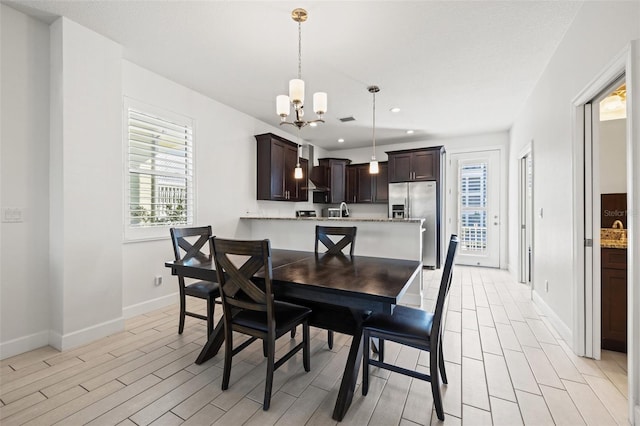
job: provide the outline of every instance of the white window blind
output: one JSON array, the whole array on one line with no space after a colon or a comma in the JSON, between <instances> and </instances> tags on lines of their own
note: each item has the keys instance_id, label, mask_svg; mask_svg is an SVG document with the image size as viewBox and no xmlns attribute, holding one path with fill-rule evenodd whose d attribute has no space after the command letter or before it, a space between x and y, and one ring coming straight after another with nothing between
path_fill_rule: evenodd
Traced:
<instances>
[{"instance_id":1,"label":"white window blind","mask_svg":"<svg viewBox=\"0 0 640 426\"><path fill-rule=\"evenodd\" d=\"M461 237L461 248L466 251L483 252L487 249L487 219L488 215L487 206L487 192L488 176L487 172L488 164L484 163L464 164L460 165L460 174L459 178L460 184L460 227L459 234Z\"/></svg>"},{"instance_id":2,"label":"white window blind","mask_svg":"<svg viewBox=\"0 0 640 426\"><path fill-rule=\"evenodd\" d=\"M193 132L191 120L169 120L154 113L144 112L140 109L127 107L127 157L128 171L126 179L126 192L128 196L125 211L125 219L129 229L154 228L192 224L194 207L193 174Z\"/></svg>"}]
</instances>

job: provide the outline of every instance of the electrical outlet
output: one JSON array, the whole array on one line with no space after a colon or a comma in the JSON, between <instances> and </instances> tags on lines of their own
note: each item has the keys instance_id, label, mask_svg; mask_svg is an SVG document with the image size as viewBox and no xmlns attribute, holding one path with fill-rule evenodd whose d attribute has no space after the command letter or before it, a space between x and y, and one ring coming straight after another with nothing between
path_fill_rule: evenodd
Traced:
<instances>
[{"instance_id":1,"label":"electrical outlet","mask_svg":"<svg viewBox=\"0 0 640 426\"><path fill-rule=\"evenodd\" d=\"M160 286L162 283L162 276L156 276L154 279L154 285L156 286Z\"/></svg>"},{"instance_id":2,"label":"electrical outlet","mask_svg":"<svg viewBox=\"0 0 640 426\"><path fill-rule=\"evenodd\" d=\"M549 281L547 280L545 280L545 292L548 292L549 290Z\"/></svg>"}]
</instances>

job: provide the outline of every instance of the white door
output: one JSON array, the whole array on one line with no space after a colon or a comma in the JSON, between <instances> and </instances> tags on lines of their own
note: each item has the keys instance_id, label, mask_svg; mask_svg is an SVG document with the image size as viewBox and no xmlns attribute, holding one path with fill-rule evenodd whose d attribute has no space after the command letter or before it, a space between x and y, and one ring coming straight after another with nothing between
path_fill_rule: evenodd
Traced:
<instances>
[{"instance_id":1,"label":"white door","mask_svg":"<svg viewBox=\"0 0 640 426\"><path fill-rule=\"evenodd\" d=\"M500 154L499 150L452 154L450 158L449 179L452 198L451 208L451 214L448 221L459 237L460 244L458 248L457 263L462 264L479 266L496 267L500 266Z\"/></svg>"}]
</instances>

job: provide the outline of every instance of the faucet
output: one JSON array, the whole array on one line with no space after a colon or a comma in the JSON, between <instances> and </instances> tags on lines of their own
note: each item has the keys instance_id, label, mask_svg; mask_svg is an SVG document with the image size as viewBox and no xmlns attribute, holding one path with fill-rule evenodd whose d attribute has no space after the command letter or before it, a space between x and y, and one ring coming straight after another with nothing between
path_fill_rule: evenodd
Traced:
<instances>
[{"instance_id":1,"label":"faucet","mask_svg":"<svg viewBox=\"0 0 640 426\"><path fill-rule=\"evenodd\" d=\"M349 217L350 213L347 205L346 202L341 202L340 207L340 217ZM343 213L343 206L345 210L344 215Z\"/></svg>"},{"instance_id":2,"label":"faucet","mask_svg":"<svg viewBox=\"0 0 640 426\"><path fill-rule=\"evenodd\" d=\"M616 220L612 225L612 228L617 229L624 229L624 225L623 224L620 220Z\"/></svg>"}]
</instances>

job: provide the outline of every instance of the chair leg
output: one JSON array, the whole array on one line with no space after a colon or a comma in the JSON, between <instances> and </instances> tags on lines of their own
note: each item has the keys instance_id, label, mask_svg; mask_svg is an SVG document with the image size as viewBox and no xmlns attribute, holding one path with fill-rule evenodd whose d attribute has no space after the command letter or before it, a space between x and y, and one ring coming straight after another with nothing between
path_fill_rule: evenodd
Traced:
<instances>
[{"instance_id":1,"label":"chair leg","mask_svg":"<svg viewBox=\"0 0 640 426\"><path fill-rule=\"evenodd\" d=\"M179 334L182 334L184 329L185 320L186 312L186 297L183 292L181 292L180 297L180 304L179 325Z\"/></svg>"},{"instance_id":2,"label":"chair leg","mask_svg":"<svg viewBox=\"0 0 640 426\"><path fill-rule=\"evenodd\" d=\"M439 349L439 367L442 380L444 384L448 384L447 375L446 375L444 358L443 355L442 343L440 340Z\"/></svg>"},{"instance_id":3,"label":"chair leg","mask_svg":"<svg viewBox=\"0 0 640 426\"><path fill-rule=\"evenodd\" d=\"M268 349L267 340L263 340L263 355L265 358L268 357Z\"/></svg>"},{"instance_id":4,"label":"chair leg","mask_svg":"<svg viewBox=\"0 0 640 426\"><path fill-rule=\"evenodd\" d=\"M307 320L303 324L303 339L304 343L303 350L303 363L305 371L308 372L310 371L310 340L309 325Z\"/></svg>"},{"instance_id":5,"label":"chair leg","mask_svg":"<svg viewBox=\"0 0 640 426\"><path fill-rule=\"evenodd\" d=\"M207 298L207 336L211 336L215 326L214 325L215 302L215 299L211 298Z\"/></svg>"},{"instance_id":6,"label":"chair leg","mask_svg":"<svg viewBox=\"0 0 640 426\"><path fill-rule=\"evenodd\" d=\"M290 336L291 334L291 338L295 338L296 334L296 331L297 327L293 327L295 328L291 329Z\"/></svg>"},{"instance_id":7,"label":"chair leg","mask_svg":"<svg viewBox=\"0 0 640 426\"><path fill-rule=\"evenodd\" d=\"M233 348L232 336L233 332L231 330L227 330L226 324L224 329L225 339L225 353L224 364L222 385L221 389L224 390L228 389L230 378L231 364L232 366Z\"/></svg>"},{"instance_id":8,"label":"chair leg","mask_svg":"<svg viewBox=\"0 0 640 426\"><path fill-rule=\"evenodd\" d=\"M436 411L437 416L439 420L444 421L444 414L443 407L440 390L440 383L438 371L439 367L438 355L438 351L437 349L430 352L430 368L431 384L433 399Z\"/></svg>"},{"instance_id":9,"label":"chair leg","mask_svg":"<svg viewBox=\"0 0 640 426\"><path fill-rule=\"evenodd\" d=\"M328 330L327 340L329 349L333 349L334 333L332 330Z\"/></svg>"},{"instance_id":10,"label":"chair leg","mask_svg":"<svg viewBox=\"0 0 640 426\"><path fill-rule=\"evenodd\" d=\"M369 333L365 332L363 339L364 340L363 347L363 364L362 368L363 372L362 389L362 395L365 396L367 395L369 386L369 362L370 340Z\"/></svg>"},{"instance_id":11,"label":"chair leg","mask_svg":"<svg viewBox=\"0 0 640 426\"><path fill-rule=\"evenodd\" d=\"M380 362L384 362L384 340L380 339L378 339L378 359Z\"/></svg>"},{"instance_id":12,"label":"chair leg","mask_svg":"<svg viewBox=\"0 0 640 426\"><path fill-rule=\"evenodd\" d=\"M263 410L267 410L269 409L272 390L274 370L275 370L274 363L275 365L275 338L271 335L266 338L267 346L267 371L265 385L265 390L263 406Z\"/></svg>"}]
</instances>

